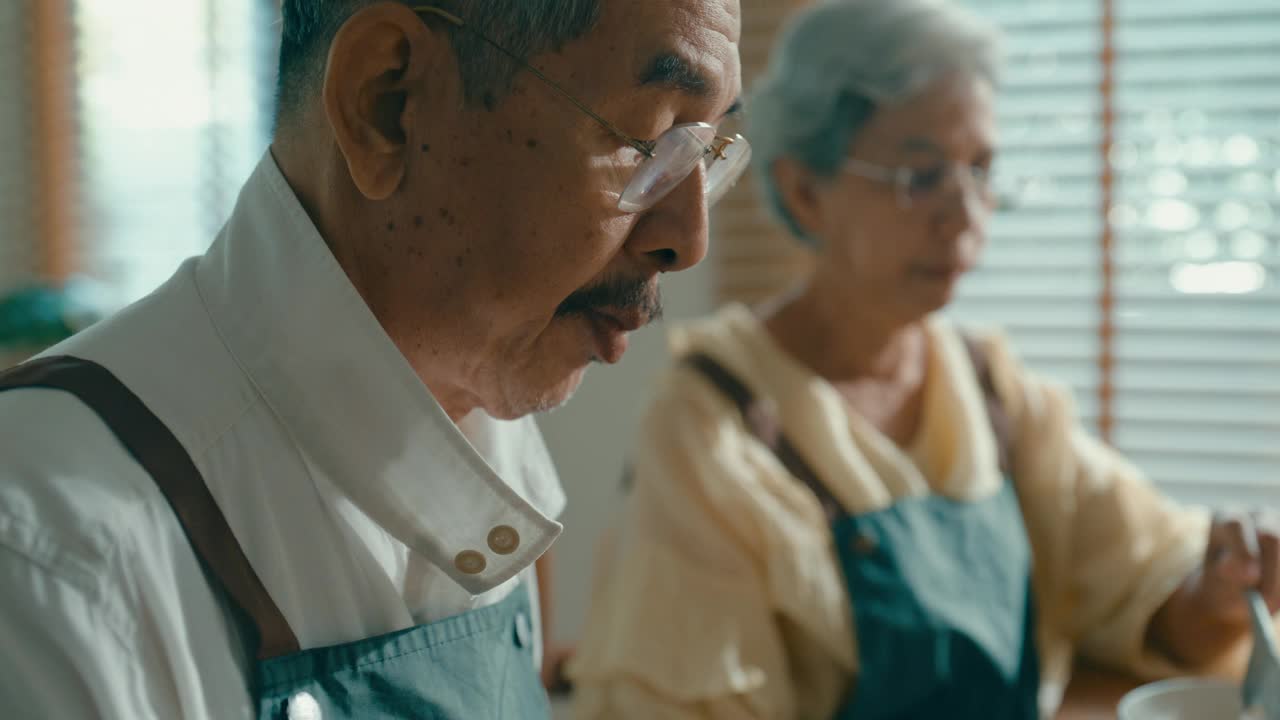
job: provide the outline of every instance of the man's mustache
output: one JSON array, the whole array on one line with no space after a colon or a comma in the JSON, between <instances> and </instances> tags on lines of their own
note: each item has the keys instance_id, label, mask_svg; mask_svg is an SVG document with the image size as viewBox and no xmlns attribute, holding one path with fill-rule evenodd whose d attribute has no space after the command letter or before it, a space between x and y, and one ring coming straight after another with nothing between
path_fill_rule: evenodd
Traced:
<instances>
[{"instance_id":1,"label":"man's mustache","mask_svg":"<svg viewBox=\"0 0 1280 720\"><path fill-rule=\"evenodd\" d=\"M557 317L566 317L594 312L638 310L648 322L655 322L661 319L663 312L660 290L656 278L648 281L642 280L629 281L625 280L612 280L578 290L565 299L557 309L555 313Z\"/></svg>"}]
</instances>

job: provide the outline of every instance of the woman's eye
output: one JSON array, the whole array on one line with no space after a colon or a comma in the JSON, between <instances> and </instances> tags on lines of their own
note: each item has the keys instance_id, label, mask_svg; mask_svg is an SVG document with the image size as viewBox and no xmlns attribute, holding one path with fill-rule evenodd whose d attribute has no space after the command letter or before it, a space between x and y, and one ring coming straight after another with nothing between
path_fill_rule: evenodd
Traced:
<instances>
[{"instance_id":1,"label":"woman's eye","mask_svg":"<svg viewBox=\"0 0 1280 720\"><path fill-rule=\"evenodd\" d=\"M916 192L928 192L936 189L941 185L945 175L945 170L941 167L933 167L935 168L917 169L911 170L911 177L909 186L911 191Z\"/></svg>"}]
</instances>

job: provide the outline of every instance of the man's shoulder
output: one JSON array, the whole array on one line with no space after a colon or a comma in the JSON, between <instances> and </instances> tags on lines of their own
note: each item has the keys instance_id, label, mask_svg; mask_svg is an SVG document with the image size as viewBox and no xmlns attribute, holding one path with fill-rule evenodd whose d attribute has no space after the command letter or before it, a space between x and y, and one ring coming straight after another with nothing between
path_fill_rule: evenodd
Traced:
<instances>
[{"instance_id":1,"label":"man's shoulder","mask_svg":"<svg viewBox=\"0 0 1280 720\"><path fill-rule=\"evenodd\" d=\"M194 266L190 261L156 291L44 353L43 357L66 356L86 360L106 370L114 380L124 385L172 433L194 460L199 457L260 400L259 393L226 346L205 307L193 279Z\"/></svg>"},{"instance_id":2,"label":"man's shoulder","mask_svg":"<svg viewBox=\"0 0 1280 720\"><path fill-rule=\"evenodd\" d=\"M101 711L105 702L124 716L175 716L169 704L175 681L206 694L192 712L201 717L233 717L246 702L241 636L221 598L207 582L170 507L149 475L139 466L95 413L67 392L44 389L16 389L0 394L0 583L0 634L22 628L18 637L31 641L23 659L37 674L61 682L77 679L109 693L91 699ZM54 700L30 716L50 716L49 707L70 707ZM36 704L35 694L17 698Z\"/></svg>"},{"instance_id":3,"label":"man's shoulder","mask_svg":"<svg viewBox=\"0 0 1280 720\"><path fill-rule=\"evenodd\" d=\"M99 580L115 568L122 550L136 548L145 543L144 533L154 533L157 501L164 502L146 472L133 459L96 414L67 392L44 389L18 389L0 393L0 459L0 546L36 566L92 592L100 591Z\"/></svg>"}]
</instances>

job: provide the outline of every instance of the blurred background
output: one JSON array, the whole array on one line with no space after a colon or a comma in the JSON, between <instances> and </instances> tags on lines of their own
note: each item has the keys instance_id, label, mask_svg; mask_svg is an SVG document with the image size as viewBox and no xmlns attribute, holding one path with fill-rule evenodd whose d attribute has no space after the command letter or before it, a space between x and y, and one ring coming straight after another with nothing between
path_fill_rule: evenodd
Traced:
<instances>
[{"instance_id":1,"label":"blurred background","mask_svg":"<svg viewBox=\"0 0 1280 720\"><path fill-rule=\"evenodd\" d=\"M1071 384L1085 420L1176 497L1218 505L1280 498L1280 3L1275 0L971 0L967 3L1007 30L1008 67L1000 104L1003 142L999 173L1019 179L1026 191L1018 203L997 215L984 267L969 279L951 312L964 323L1004 326L1030 365ZM270 138L278 25L277 0L3 0L0 11L0 366L13 362L145 294L211 241ZM619 478L650 383L666 361L661 328L642 332L623 366L594 370L573 403L541 420L571 499L557 561L557 627L562 640L576 637L586 605L595 544L622 500ZM671 279L665 288L669 322L709 312L726 300L757 301L785 287L807 261L766 218L748 181L716 209L712 257L696 270ZM796 0L743 0L746 82L761 69L773 36Z\"/></svg>"}]
</instances>

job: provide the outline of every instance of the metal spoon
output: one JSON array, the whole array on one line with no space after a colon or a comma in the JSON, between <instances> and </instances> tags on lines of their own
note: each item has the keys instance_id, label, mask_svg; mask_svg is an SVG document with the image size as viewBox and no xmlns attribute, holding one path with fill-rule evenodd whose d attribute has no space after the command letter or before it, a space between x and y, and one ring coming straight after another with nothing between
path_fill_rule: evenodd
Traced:
<instances>
[{"instance_id":1,"label":"metal spoon","mask_svg":"<svg viewBox=\"0 0 1280 720\"><path fill-rule=\"evenodd\" d=\"M1254 644L1242 691L1245 710L1258 709L1266 720L1280 720L1280 644L1277 640L1274 620L1260 592L1253 590L1246 593L1252 622Z\"/></svg>"}]
</instances>

